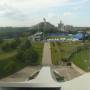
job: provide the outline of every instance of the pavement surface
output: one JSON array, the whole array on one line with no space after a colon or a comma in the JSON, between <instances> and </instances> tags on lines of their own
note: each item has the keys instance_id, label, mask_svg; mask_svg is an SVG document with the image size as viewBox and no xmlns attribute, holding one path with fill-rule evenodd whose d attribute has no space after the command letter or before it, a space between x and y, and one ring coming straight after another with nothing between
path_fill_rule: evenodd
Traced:
<instances>
[{"instance_id":1,"label":"pavement surface","mask_svg":"<svg viewBox=\"0 0 90 90\"><path fill-rule=\"evenodd\" d=\"M51 54L50 43L48 42L47 41L44 45L43 53L42 64L43 65L50 65L48 66L52 65Z\"/></svg>"},{"instance_id":2,"label":"pavement surface","mask_svg":"<svg viewBox=\"0 0 90 90\"><path fill-rule=\"evenodd\" d=\"M86 72L77 66L73 63L72 62L72 67L81 74L85 74Z\"/></svg>"},{"instance_id":3,"label":"pavement surface","mask_svg":"<svg viewBox=\"0 0 90 90\"><path fill-rule=\"evenodd\" d=\"M41 69L41 66L33 67L35 66L28 66L19 71L11 75L0 80L0 82L18 82L25 81L31 76L32 76L33 73Z\"/></svg>"},{"instance_id":4,"label":"pavement surface","mask_svg":"<svg viewBox=\"0 0 90 90\"><path fill-rule=\"evenodd\" d=\"M68 66L54 66L53 69L54 70L58 72L59 76L64 77L64 81L68 81L73 79L82 75L82 74L73 68Z\"/></svg>"}]
</instances>

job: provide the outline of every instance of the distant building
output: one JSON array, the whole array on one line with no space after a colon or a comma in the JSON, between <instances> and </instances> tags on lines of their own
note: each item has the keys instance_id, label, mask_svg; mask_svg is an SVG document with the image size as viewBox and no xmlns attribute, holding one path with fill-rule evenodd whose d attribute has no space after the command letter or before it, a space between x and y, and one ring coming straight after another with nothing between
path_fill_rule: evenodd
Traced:
<instances>
[{"instance_id":1,"label":"distant building","mask_svg":"<svg viewBox=\"0 0 90 90\"><path fill-rule=\"evenodd\" d=\"M58 30L61 31L65 31L64 26L64 25L61 20L60 23L58 25Z\"/></svg>"},{"instance_id":2,"label":"distant building","mask_svg":"<svg viewBox=\"0 0 90 90\"><path fill-rule=\"evenodd\" d=\"M74 27L71 25L65 25L64 27L65 31L68 31L66 32L70 31L74 31Z\"/></svg>"},{"instance_id":3,"label":"distant building","mask_svg":"<svg viewBox=\"0 0 90 90\"><path fill-rule=\"evenodd\" d=\"M70 31L74 31L76 29L71 25L64 25L64 22L63 24L61 20L60 23L58 25L58 30L64 32L62 31L66 32Z\"/></svg>"}]
</instances>

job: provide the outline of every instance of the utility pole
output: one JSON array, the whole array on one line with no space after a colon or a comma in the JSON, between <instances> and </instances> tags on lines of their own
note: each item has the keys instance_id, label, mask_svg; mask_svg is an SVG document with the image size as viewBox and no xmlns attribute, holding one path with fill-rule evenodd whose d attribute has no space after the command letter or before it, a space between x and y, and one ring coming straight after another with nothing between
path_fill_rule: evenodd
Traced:
<instances>
[{"instance_id":1,"label":"utility pole","mask_svg":"<svg viewBox=\"0 0 90 90\"><path fill-rule=\"evenodd\" d=\"M38 33L39 31L39 23L38 25Z\"/></svg>"},{"instance_id":2,"label":"utility pole","mask_svg":"<svg viewBox=\"0 0 90 90\"><path fill-rule=\"evenodd\" d=\"M44 32L46 28L46 20L47 19L43 18L44 22Z\"/></svg>"},{"instance_id":3,"label":"utility pole","mask_svg":"<svg viewBox=\"0 0 90 90\"><path fill-rule=\"evenodd\" d=\"M43 18L44 23L43 32L43 37L46 36L45 33L47 25L46 20L47 19ZM46 39L45 37L44 39Z\"/></svg>"}]
</instances>

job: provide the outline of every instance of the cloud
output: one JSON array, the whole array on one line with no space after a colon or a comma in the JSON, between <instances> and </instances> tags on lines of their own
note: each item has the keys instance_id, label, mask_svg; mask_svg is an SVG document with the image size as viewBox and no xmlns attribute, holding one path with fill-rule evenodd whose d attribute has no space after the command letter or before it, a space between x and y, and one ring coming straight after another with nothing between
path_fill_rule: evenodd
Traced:
<instances>
[{"instance_id":1,"label":"cloud","mask_svg":"<svg viewBox=\"0 0 90 90\"><path fill-rule=\"evenodd\" d=\"M71 16L72 14L72 12L64 12L63 16Z\"/></svg>"},{"instance_id":2,"label":"cloud","mask_svg":"<svg viewBox=\"0 0 90 90\"><path fill-rule=\"evenodd\" d=\"M76 1L78 0L74 1L76 0L0 0L0 8L1 8L0 12L4 12L3 15L5 13L6 15L6 13L10 15L11 17L11 15L15 17L15 15L19 16L17 15L21 16L19 15L23 16L23 15L27 17L31 17L29 16L34 14L32 13L38 12L36 13L41 12L43 12L41 11L47 10L51 8L64 6L67 5L74 5L86 2L89 0L82 0Z\"/></svg>"},{"instance_id":3,"label":"cloud","mask_svg":"<svg viewBox=\"0 0 90 90\"><path fill-rule=\"evenodd\" d=\"M1 19L2 17L10 19L15 20L15 19L22 20L26 19L27 21L27 19L33 17L31 16L35 16L32 14L37 13L38 15L38 12L43 12L44 10L48 10L48 8L56 7L64 4L69 2L71 0L0 0L0 15ZM49 16L50 18L50 15Z\"/></svg>"},{"instance_id":4,"label":"cloud","mask_svg":"<svg viewBox=\"0 0 90 90\"><path fill-rule=\"evenodd\" d=\"M0 0L2 2L0 4L5 4L5 3L11 6L11 5L18 8L28 8L26 7L31 8L41 8L50 7L54 6L61 5L70 1L71 0L1 0L3 1Z\"/></svg>"},{"instance_id":5,"label":"cloud","mask_svg":"<svg viewBox=\"0 0 90 90\"><path fill-rule=\"evenodd\" d=\"M60 9L64 7L65 8L69 6L72 6L77 7L78 4L78 6L81 5L83 3L85 3L89 1L87 0L0 0L0 20L5 19L3 20L7 19L6 20L8 19L8 24L10 19L10 21L19 21L16 23L20 22L25 21L25 22L31 20L31 21L36 18L39 17L37 18L42 18L44 14L47 14L47 17L53 20L53 18L57 17L58 16L59 18L59 15L62 15L61 13L59 10L59 9ZM63 16L70 16L73 14L70 12L68 12L63 11L62 13L64 12L65 12L63 15ZM57 12L59 13L55 13L56 12L52 9L57 8L58 10L58 11ZM75 9L77 9L76 7ZM1 20L0 22L2 22Z\"/></svg>"},{"instance_id":6,"label":"cloud","mask_svg":"<svg viewBox=\"0 0 90 90\"><path fill-rule=\"evenodd\" d=\"M55 13L49 13L48 12L47 17L51 19L57 16L56 15Z\"/></svg>"}]
</instances>

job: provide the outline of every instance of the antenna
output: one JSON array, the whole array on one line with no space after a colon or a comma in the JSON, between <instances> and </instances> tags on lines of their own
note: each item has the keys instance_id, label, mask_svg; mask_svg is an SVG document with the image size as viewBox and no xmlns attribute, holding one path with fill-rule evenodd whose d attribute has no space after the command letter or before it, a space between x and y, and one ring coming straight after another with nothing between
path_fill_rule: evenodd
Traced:
<instances>
[{"instance_id":1,"label":"antenna","mask_svg":"<svg viewBox=\"0 0 90 90\"><path fill-rule=\"evenodd\" d=\"M44 18L43 17L44 23L46 23L46 19Z\"/></svg>"}]
</instances>

